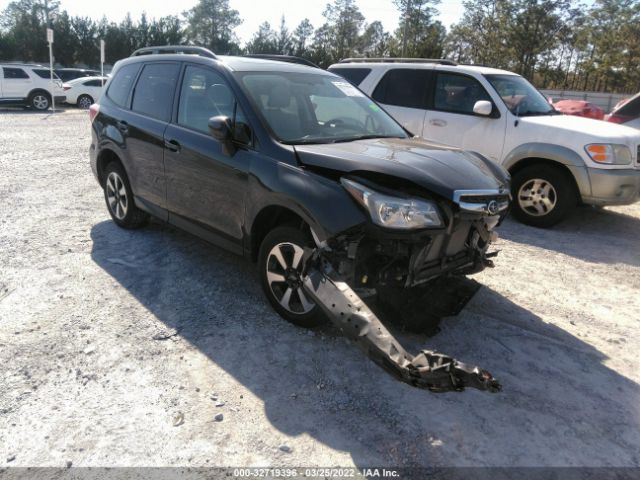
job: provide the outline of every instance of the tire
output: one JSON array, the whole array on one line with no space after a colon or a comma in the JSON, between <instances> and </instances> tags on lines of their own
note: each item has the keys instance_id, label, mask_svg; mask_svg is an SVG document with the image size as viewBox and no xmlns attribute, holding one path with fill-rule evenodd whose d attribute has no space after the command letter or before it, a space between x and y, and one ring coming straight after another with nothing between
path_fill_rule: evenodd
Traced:
<instances>
[{"instance_id":1,"label":"tire","mask_svg":"<svg viewBox=\"0 0 640 480\"><path fill-rule=\"evenodd\" d=\"M44 111L48 110L51 106L51 96L46 92L42 92L38 91L31 94L28 101L30 107L38 111Z\"/></svg>"},{"instance_id":2,"label":"tire","mask_svg":"<svg viewBox=\"0 0 640 480\"><path fill-rule=\"evenodd\" d=\"M147 213L139 209L135 204L133 194L126 173L121 165L116 162L112 162L107 165L104 172L103 187L104 195L107 208L114 222L122 228L131 229L139 228L148 222L149 216Z\"/></svg>"},{"instance_id":3,"label":"tire","mask_svg":"<svg viewBox=\"0 0 640 480\"><path fill-rule=\"evenodd\" d=\"M569 216L578 203L578 195L573 180L570 175L559 167L547 165L532 165L517 172L512 178L512 187L513 206L512 211L517 220L525 224L541 228L547 228L551 227Z\"/></svg>"},{"instance_id":4,"label":"tire","mask_svg":"<svg viewBox=\"0 0 640 480\"><path fill-rule=\"evenodd\" d=\"M78 108L85 109L89 109L89 108L94 102L93 98L88 95L84 94L79 96L76 103L76 104Z\"/></svg>"},{"instance_id":5,"label":"tire","mask_svg":"<svg viewBox=\"0 0 640 480\"><path fill-rule=\"evenodd\" d=\"M313 245L312 241L299 229L289 226L284 226L276 228L267 234L260 247L258 259L258 264L261 286L268 300L276 312L283 318L289 322L300 327L311 328L325 323L327 320L322 310L309 299L302 289L299 273L302 266L302 247ZM283 268L282 260L288 268ZM280 261L277 254L278 250L280 254ZM288 292L289 297L285 298Z\"/></svg>"}]
</instances>

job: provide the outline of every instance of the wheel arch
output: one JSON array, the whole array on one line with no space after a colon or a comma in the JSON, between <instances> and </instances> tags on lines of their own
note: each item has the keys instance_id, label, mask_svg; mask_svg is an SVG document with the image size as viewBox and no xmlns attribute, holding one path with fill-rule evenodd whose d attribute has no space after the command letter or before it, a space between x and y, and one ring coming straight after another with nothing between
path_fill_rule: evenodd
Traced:
<instances>
[{"instance_id":1,"label":"wheel arch","mask_svg":"<svg viewBox=\"0 0 640 480\"><path fill-rule=\"evenodd\" d=\"M112 162L116 162L126 171L124 172L128 174L124 165L122 161L118 155L115 151L109 148L103 148L98 155L96 162L96 166L98 177L99 182L101 186L103 185L104 177L105 170L107 165Z\"/></svg>"},{"instance_id":2,"label":"wheel arch","mask_svg":"<svg viewBox=\"0 0 640 480\"><path fill-rule=\"evenodd\" d=\"M517 173L523 169L533 165L544 165L558 169L564 173L570 180L576 191L580 197L590 196L591 192L591 185L586 166L584 160L574 151L566 147L557 145L537 143L535 144L531 143L522 145L513 150L504 160L503 165L509 172L512 177Z\"/></svg>"},{"instance_id":3,"label":"wheel arch","mask_svg":"<svg viewBox=\"0 0 640 480\"><path fill-rule=\"evenodd\" d=\"M295 211L289 207L283 205L273 204L264 207L257 213L251 225L250 232L249 256L252 261L257 262L260 246L268 233L276 227L286 225L292 225L308 234L312 236L311 229L311 220L305 219L301 213Z\"/></svg>"}]
</instances>

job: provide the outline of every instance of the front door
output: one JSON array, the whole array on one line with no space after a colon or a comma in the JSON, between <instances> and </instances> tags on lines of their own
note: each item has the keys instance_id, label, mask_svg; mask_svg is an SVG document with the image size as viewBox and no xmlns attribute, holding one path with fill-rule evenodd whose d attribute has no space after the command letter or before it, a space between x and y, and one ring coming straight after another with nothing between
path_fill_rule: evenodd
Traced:
<instances>
[{"instance_id":1,"label":"front door","mask_svg":"<svg viewBox=\"0 0 640 480\"><path fill-rule=\"evenodd\" d=\"M167 202L170 222L187 229L193 231L213 242L240 253L243 235L244 201L250 163L256 154L251 145L251 134L246 120L227 82L220 73L211 68L197 65L187 65L184 70L176 121L170 124L165 132L165 168L167 184ZM208 128L208 119L214 116L225 116L232 120L234 135L234 149L230 151L220 142L212 137Z\"/></svg>"},{"instance_id":2,"label":"front door","mask_svg":"<svg viewBox=\"0 0 640 480\"><path fill-rule=\"evenodd\" d=\"M494 112L500 113L492 99L486 90L477 80L470 76L444 71L440 71L436 73L435 83L425 121L422 136L426 139L447 145L478 152L496 162L500 162L506 131L506 115L494 116L481 116L474 113L473 109L476 102L480 100L487 100L494 104Z\"/></svg>"}]
</instances>

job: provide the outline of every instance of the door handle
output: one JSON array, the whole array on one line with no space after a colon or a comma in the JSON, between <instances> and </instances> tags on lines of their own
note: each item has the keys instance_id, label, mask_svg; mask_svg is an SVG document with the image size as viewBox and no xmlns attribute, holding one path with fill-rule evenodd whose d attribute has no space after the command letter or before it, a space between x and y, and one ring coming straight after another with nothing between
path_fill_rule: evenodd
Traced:
<instances>
[{"instance_id":1,"label":"door handle","mask_svg":"<svg viewBox=\"0 0 640 480\"><path fill-rule=\"evenodd\" d=\"M429 121L430 124L434 126L443 127L447 125L447 123L445 120L439 119L433 119Z\"/></svg>"},{"instance_id":2,"label":"door handle","mask_svg":"<svg viewBox=\"0 0 640 480\"><path fill-rule=\"evenodd\" d=\"M117 125L118 130L119 130L123 133L128 133L128 129L129 127L128 122L120 120L122 121L118 121L116 125Z\"/></svg>"},{"instance_id":3,"label":"door handle","mask_svg":"<svg viewBox=\"0 0 640 480\"><path fill-rule=\"evenodd\" d=\"M167 149L174 152L179 152L181 148L180 143L175 140L171 139L173 140L165 140L164 144Z\"/></svg>"}]
</instances>

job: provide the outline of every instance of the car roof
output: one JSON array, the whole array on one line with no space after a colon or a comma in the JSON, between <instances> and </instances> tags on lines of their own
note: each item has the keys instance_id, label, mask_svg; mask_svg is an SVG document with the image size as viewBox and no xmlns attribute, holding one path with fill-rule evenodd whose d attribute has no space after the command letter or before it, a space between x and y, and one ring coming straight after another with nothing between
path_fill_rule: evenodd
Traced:
<instances>
[{"instance_id":1,"label":"car roof","mask_svg":"<svg viewBox=\"0 0 640 480\"><path fill-rule=\"evenodd\" d=\"M83 72L88 71L93 72L97 71L95 69L85 68L74 68L68 67L70 68L56 68L53 70L60 71L79 71Z\"/></svg>"},{"instance_id":2,"label":"car roof","mask_svg":"<svg viewBox=\"0 0 640 480\"><path fill-rule=\"evenodd\" d=\"M434 61L426 62L385 62L374 61L370 62L357 62L352 63L348 62L332 64L328 69L351 68L366 68L371 69L383 67L386 69L394 68L427 69L431 69L435 68L441 70L454 71L459 70L460 72L486 74L518 75L516 73L505 70L479 65L468 65L460 64L454 65L440 64Z\"/></svg>"},{"instance_id":3,"label":"car roof","mask_svg":"<svg viewBox=\"0 0 640 480\"><path fill-rule=\"evenodd\" d=\"M100 80L104 79L105 81L109 78L105 75L104 77L98 76L91 76L79 77L75 79L70 80L66 82L67 84L85 82L83 81Z\"/></svg>"}]
</instances>

